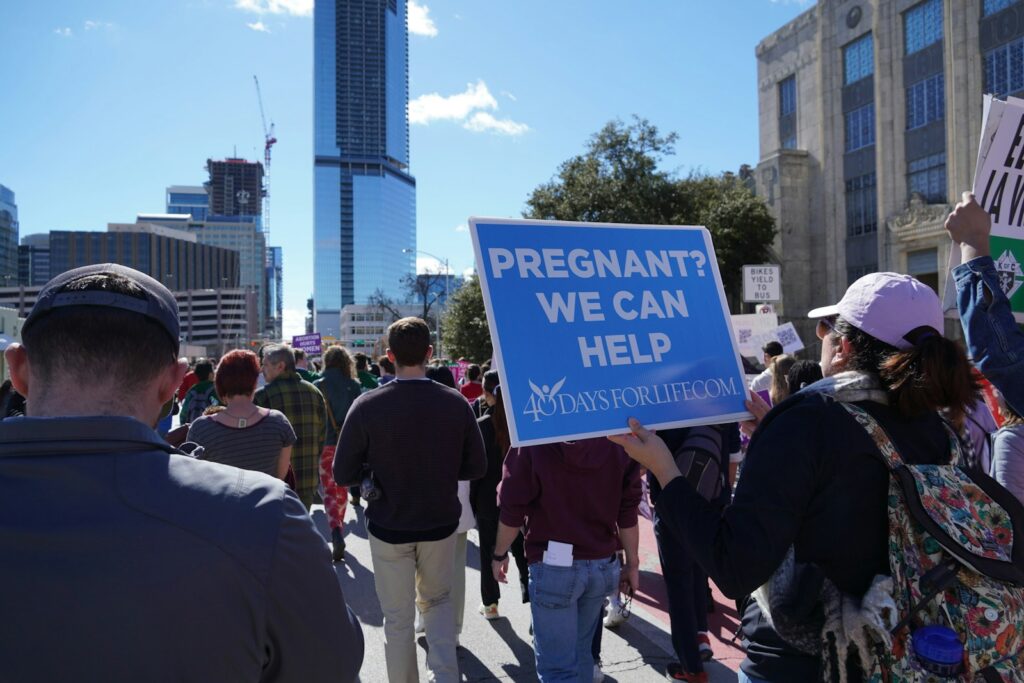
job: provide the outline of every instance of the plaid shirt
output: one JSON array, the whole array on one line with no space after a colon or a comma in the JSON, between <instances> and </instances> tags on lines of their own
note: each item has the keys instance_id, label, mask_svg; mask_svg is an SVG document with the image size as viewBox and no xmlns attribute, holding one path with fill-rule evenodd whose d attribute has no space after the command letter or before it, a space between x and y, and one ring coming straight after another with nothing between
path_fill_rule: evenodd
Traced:
<instances>
[{"instance_id":1,"label":"plaid shirt","mask_svg":"<svg viewBox=\"0 0 1024 683\"><path fill-rule=\"evenodd\" d=\"M284 413L295 431L297 439L292 451L291 462L296 479L298 495L307 506L313 504L319 482L319 460L324 442L327 416L323 396L313 385L301 379L297 373L286 371L255 393L254 402L257 406L274 409Z\"/></svg>"}]
</instances>

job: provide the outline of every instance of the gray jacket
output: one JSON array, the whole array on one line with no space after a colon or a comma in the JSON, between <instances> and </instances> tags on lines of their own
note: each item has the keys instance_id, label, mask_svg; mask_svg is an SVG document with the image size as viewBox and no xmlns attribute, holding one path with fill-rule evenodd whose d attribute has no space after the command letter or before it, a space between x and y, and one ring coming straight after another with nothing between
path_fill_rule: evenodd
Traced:
<instances>
[{"instance_id":1,"label":"gray jacket","mask_svg":"<svg viewBox=\"0 0 1024 683\"><path fill-rule=\"evenodd\" d=\"M0 545L3 549L0 566L0 659L4 681L354 681L363 660L362 629L347 607L326 546L299 499L279 481L268 476L177 454L145 424L126 417L20 418L0 422Z\"/></svg>"}]
</instances>

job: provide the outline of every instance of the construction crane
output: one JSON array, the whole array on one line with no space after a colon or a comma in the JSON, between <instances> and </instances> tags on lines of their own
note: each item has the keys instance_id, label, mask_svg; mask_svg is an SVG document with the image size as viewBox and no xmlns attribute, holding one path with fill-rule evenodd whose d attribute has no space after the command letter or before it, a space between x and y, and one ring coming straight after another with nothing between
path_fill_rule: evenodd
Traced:
<instances>
[{"instance_id":1,"label":"construction crane","mask_svg":"<svg viewBox=\"0 0 1024 683\"><path fill-rule=\"evenodd\" d=\"M272 146L278 141L274 135L274 125L272 121L268 129L258 77L254 74L254 81L256 89L265 139L264 156L264 165L265 169L263 207L263 226L266 243L269 248L270 222L269 214L270 204L270 182L271 154Z\"/></svg>"}]
</instances>

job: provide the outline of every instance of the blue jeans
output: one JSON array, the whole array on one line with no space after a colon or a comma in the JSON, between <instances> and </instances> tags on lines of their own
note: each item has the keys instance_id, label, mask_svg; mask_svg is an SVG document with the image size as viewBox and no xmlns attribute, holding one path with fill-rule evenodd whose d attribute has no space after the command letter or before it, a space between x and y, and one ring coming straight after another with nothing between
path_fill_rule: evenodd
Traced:
<instances>
[{"instance_id":1,"label":"blue jeans","mask_svg":"<svg viewBox=\"0 0 1024 683\"><path fill-rule=\"evenodd\" d=\"M1003 395L1010 407L1020 414L1024 414L1024 366L1024 335L1015 322L1009 301L1002 291L992 258L987 256L974 259L955 268L952 273L956 285L957 301L968 349L968 354L982 373Z\"/></svg>"},{"instance_id":2,"label":"blue jeans","mask_svg":"<svg viewBox=\"0 0 1024 683\"><path fill-rule=\"evenodd\" d=\"M747 676L744 672L740 671L738 673L738 683L771 683L765 679L755 678Z\"/></svg>"},{"instance_id":3,"label":"blue jeans","mask_svg":"<svg viewBox=\"0 0 1024 683\"><path fill-rule=\"evenodd\" d=\"M558 567L539 562L529 565L529 589L534 629L534 640L538 677L542 683L558 681L588 682L592 681L594 661L591 650L594 631L598 627L601 610L606 597L618 583L620 575L619 563L612 557L599 560L575 560L571 567Z\"/></svg>"}]
</instances>

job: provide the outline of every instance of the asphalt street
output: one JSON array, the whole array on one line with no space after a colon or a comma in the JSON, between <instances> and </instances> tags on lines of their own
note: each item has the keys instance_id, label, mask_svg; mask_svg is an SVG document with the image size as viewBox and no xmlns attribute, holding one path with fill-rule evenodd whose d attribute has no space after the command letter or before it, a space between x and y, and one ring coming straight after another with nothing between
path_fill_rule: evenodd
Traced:
<instances>
[{"instance_id":1,"label":"asphalt street","mask_svg":"<svg viewBox=\"0 0 1024 683\"><path fill-rule=\"evenodd\" d=\"M530 615L529 606L520 601L514 562L510 571L510 583L502 587L503 595L499 608L501 618L488 622L477 612L480 604L479 579L479 553L475 529L469 533L466 574L466 596L464 626L458 651L462 680L475 682L496 681L536 681L533 644L529 633ZM387 682L384 651L383 618L375 591L370 552L364 521L363 509L349 505L346 518L346 561L335 566L347 601L363 625L366 647L360 680L366 683ZM602 649L602 667L607 683L665 681L665 666L673 660L670 636L662 618L634 600L632 617L615 630L605 628ZM707 666L712 683L731 683L737 680L735 672L716 661ZM313 518L322 534L329 540L327 520L321 507L314 507ZM420 636L418 650L421 681L428 681L425 663L425 640Z\"/></svg>"}]
</instances>

